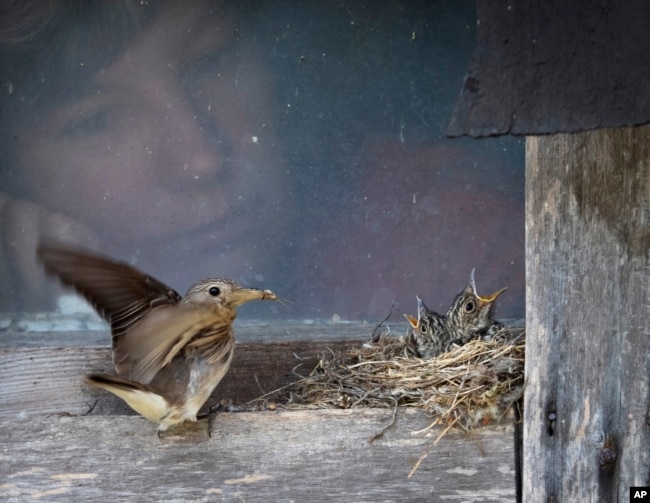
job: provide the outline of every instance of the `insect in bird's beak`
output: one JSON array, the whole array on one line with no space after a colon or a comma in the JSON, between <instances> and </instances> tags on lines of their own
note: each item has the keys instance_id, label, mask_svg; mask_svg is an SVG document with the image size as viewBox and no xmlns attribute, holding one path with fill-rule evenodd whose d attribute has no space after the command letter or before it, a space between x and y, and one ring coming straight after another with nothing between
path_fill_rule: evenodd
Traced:
<instances>
[{"instance_id":1,"label":"insect in bird's beak","mask_svg":"<svg viewBox=\"0 0 650 503\"><path fill-rule=\"evenodd\" d=\"M229 296L229 301L233 306L237 306L253 300L277 300L277 296L272 291L250 288L239 288L232 291Z\"/></svg>"}]
</instances>

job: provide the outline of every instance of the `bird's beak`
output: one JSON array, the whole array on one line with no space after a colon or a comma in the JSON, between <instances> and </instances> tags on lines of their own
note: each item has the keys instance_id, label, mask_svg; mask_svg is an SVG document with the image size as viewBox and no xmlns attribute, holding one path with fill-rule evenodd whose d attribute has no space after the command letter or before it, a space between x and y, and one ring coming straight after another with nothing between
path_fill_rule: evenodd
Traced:
<instances>
[{"instance_id":1,"label":"bird's beak","mask_svg":"<svg viewBox=\"0 0 650 503\"><path fill-rule=\"evenodd\" d=\"M229 302L232 307L236 307L250 301L257 300L276 300L279 298L272 291L266 290L247 288L241 288L231 291L229 297Z\"/></svg>"},{"instance_id":2,"label":"bird's beak","mask_svg":"<svg viewBox=\"0 0 650 503\"><path fill-rule=\"evenodd\" d=\"M419 320L417 320L413 317L405 314L404 316L409 322L413 328L417 329L419 325Z\"/></svg>"},{"instance_id":3,"label":"bird's beak","mask_svg":"<svg viewBox=\"0 0 650 503\"><path fill-rule=\"evenodd\" d=\"M488 305L492 303L506 290L507 290L507 287L506 287L499 290L488 296L483 297L477 295L477 299L478 298L481 305L481 306Z\"/></svg>"},{"instance_id":4,"label":"bird's beak","mask_svg":"<svg viewBox=\"0 0 650 503\"><path fill-rule=\"evenodd\" d=\"M473 268L470 275L470 279L468 287L477 298L481 306L492 304L507 288L503 288L499 290L488 296L479 296L476 290L474 275L475 271Z\"/></svg>"}]
</instances>

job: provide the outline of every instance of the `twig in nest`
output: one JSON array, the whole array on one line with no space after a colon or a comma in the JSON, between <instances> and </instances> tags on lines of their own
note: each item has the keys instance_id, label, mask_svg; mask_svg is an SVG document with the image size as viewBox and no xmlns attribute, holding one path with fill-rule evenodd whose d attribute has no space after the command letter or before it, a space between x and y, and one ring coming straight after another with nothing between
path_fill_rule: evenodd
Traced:
<instances>
[{"instance_id":1,"label":"twig in nest","mask_svg":"<svg viewBox=\"0 0 650 503\"><path fill-rule=\"evenodd\" d=\"M382 334L381 332L378 333L379 328L387 321L391 318L393 310L397 301L396 297L392 303L388 315L377 325L373 331L369 340L369 343L376 344L380 338ZM364 346L368 344L367 342Z\"/></svg>"},{"instance_id":2,"label":"twig in nest","mask_svg":"<svg viewBox=\"0 0 650 503\"><path fill-rule=\"evenodd\" d=\"M394 404L391 422L380 430L380 431L371 437L368 441L369 444L378 438L379 438L391 427L395 424L398 408L398 404L397 400L393 398Z\"/></svg>"},{"instance_id":3,"label":"twig in nest","mask_svg":"<svg viewBox=\"0 0 650 503\"><path fill-rule=\"evenodd\" d=\"M269 397L279 392L293 387L300 384L305 381L309 380L309 376L300 380L286 385L271 391L245 403L244 406L253 404L261 400Z\"/></svg>"},{"instance_id":4,"label":"twig in nest","mask_svg":"<svg viewBox=\"0 0 650 503\"><path fill-rule=\"evenodd\" d=\"M499 421L515 402L522 396L524 379L524 363L525 341L519 330L504 330L499 337L489 341L475 340L432 359L418 359L409 354L403 337L397 338L379 337L377 343L370 347L361 347L341 352L327 350L307 377L296 375L298 381L264 395L246 405L259 404L263 406L265 399L272 394L277 394L277 401L285 408L337 408L368 407L393 408L397 406L419 407L434 418L434 424L453 420L455 426L467 432L476 427Z\"/></svg>"},{"instance_id":5,"label":"twig in nest","mask_svg":"<svg viewBox=\"0 0 650 503\"><path fill-rule=\"evenodd\" d=\"M433 448L447 433L454 425L459 419L457 416L447 427L443 432L441 432L437 438L429 446L421 456L416 463L409 473L407 478L411 478L412 476L417 470L422 462L428 455Z\"/></svg>"}]
</instances>

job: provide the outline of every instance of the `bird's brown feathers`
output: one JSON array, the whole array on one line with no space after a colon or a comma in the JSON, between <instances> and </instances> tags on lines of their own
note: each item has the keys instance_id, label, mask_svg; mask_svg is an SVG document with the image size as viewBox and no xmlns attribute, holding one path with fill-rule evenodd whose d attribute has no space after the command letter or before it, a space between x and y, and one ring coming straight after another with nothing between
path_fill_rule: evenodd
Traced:
<instances>
[{"instance_id":1,"label":"bird's brown feathers","mask_svg":"<svg viewBox=\"0 0 650 503\"><path fill-rule=\"evenodd\" d=\"M163 306L176 305L181 301L181 296L173 289L152 277L123 262L119 262L85 250L67 245L51 244L41 244L36 254L48 273L57 276L61 282L72 287L86 298L103 318L110 324L114 342L131 327L138 323L142 317L153 309Z\"/></svg>"},{"instance_id":2,"label":"bird's brown feathers","mask_svg":"<svg viewBox=\"0 0 650 503\"><path fill-rule=\"evenodd\" d=\"M122 398L135 410L150 420L158 422L160 431L185 420L195 420L197 412L229 369L232 359L235 342L231 325L236 316L236 307L251 300L277 300L277 296L269 290L245 288L230 280L218 278L203 280L194 284L183 298L173 289L127 264L110 259L94 253L65 245L45 244L38 247L38 256L48 273L58 276L61 281L83 295L110 324L113 338L113 360L119 376L92 374L85 379L89 386L102 388Z\"/></svg>"},{"instance_id":3,"label":"bird's brown feathers","mask_svg":"<svg viewBox=\"0 0 650 503\"><path fill-rule=\"evenodd\" d=\"M164 307L152 312L125 334L118 344L117 351L125 357L119 362L115 362L119 373L143 383L149 383L158 371L178 356L182 356L191 351L200 350L208 361L226 345L233 345L234 341L231 326L236 314L234 309L216 304L217 305L181 305L173 307Z\"/></svg>"}]
</instances>

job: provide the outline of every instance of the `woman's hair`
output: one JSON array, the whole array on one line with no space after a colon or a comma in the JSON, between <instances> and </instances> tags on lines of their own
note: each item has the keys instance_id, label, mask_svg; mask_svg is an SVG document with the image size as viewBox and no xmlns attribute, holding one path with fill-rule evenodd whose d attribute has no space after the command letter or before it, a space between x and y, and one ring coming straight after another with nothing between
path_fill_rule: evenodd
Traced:
<instances>
[{"instance_id":1,"label":"woman's hair","mask_svg":"<svg viewBox=\"0 0 650 503\"><path fill-rule=\"evenodd\" d=\"M19 119L28 120L39 115L31 113L34 109L56 103L71 97L86 84L97 70L113 60L133 36L152 19L156 8L156 2L143 2L127 0L113 0L109 2L64 0L7 0L0 5L0 75L2 79L0 93L0 121L5 127Z\"/></svg>"}]
</instances>

